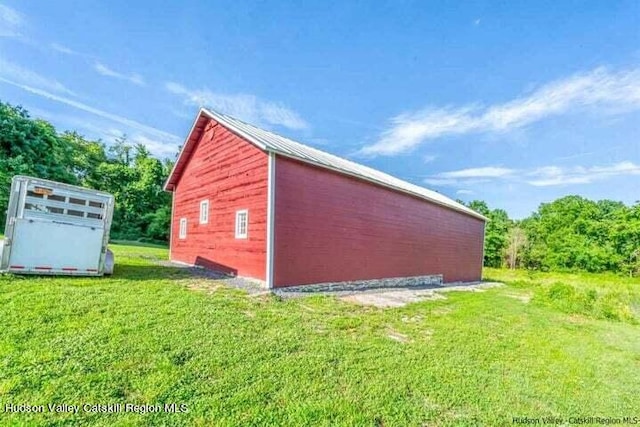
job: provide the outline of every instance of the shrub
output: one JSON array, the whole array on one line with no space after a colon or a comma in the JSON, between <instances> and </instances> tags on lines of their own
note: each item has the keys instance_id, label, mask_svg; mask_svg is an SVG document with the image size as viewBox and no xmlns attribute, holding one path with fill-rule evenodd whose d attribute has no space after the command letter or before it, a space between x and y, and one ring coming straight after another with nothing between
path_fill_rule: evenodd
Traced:
<instances>
[{"instance_id":1,"label":"shrub","mask_svg":"<svg viewBox=\"0 0 640 427\"><path fill-rule=\"evenodd\" d=\"M540 304L553 307L563 312L573 314L581 314L592 318L603 319L636 323L640 320L632 308L631 296L627 292L602 290L599 292L594 289L581 289L573 285L561 282L556 282L550 285L543 285L534 289L533 302Z\"/></svg>"}]
</instances>

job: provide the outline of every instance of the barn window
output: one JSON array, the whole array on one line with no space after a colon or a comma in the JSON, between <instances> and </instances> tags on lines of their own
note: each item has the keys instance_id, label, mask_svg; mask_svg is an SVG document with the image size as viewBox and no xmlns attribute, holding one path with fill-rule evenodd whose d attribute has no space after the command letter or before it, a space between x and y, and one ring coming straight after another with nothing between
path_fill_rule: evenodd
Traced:
<instances>
[{"instance_id":1,"label":"barn window","mask_svg":"<svg viewBox=\"0 0 640 427\"><path fill-rule=\"evenodd\" d=\"M200 224L207 224L208 222L209 210L209 202L208 200L204 200L200 202L200 213L199 220Z\"/></svg>"},{"instance_id":2,"label":"barn window","mask_svg":"<svg viewBox=\"0 0 640 427\"><path fill-rule=\"evenodd\" d=\"M179 238L181 239L185 239L187 235L187 219L185 218L181 218L179 224Z\"/></svg>"},{"instance_id":3,"label":"barn window","mask_svg":"<svg viewBox=\"0 0 640 427\"><path fill-rule=\"evenodd\" d=\"M246 239L248 236L248 210L240 210L236 212L235 235L235 239Z\"/></svg>"}]
</instances>

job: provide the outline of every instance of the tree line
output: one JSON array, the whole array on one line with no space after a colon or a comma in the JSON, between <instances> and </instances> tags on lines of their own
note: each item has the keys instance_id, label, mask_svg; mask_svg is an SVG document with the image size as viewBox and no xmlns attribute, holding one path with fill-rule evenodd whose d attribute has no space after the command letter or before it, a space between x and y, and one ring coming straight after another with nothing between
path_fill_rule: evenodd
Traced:
<instances>
[{"instance_id":1,"label":"tree line","mask_svg":"<svg viewBox=\"0 0 640 427\"><path fill-rule=\"evenodd\" d=\"M549 203L543 203L531 216L518 221L510 219L503 209L490 209L484 201L472 201L466 205L489 218L485 231L485 266L494 267L517 267L546 271L555 270L599 272L609 271L632 275L640 275L640 201L629 207L622 202L607 200L594 201L574 195L561 198Z\"/></svg>"},{"instance_id":2,"label":"tree line","mask_svg":"<svg viewBox=\"0 0 640 427\"><path fill-rule=\"evenodd\" d=\"M11 178L16 174L29 175L92 188L109 192L115 196L116 204L111 233L113 239L167 241L170 227L171 196L161 189L173 166L174 159L157 160L143 145L129 144L125 137L121 137L108 147L101 141L88 140L76 132L59 132L45 120L31 118L24 108L0 102L0 225L5 222ZM549 203L544 203L530 216L522 220L512 220L503 209L490 209L484 201L472 201L466 205L489 218L485 234L485 265L492 267L504 266L543 270L580 270L594 272L610 271L628 274L640 274L640 201L631 206L611 200L592 201L578 196L568 196Z\"/></svg>"},{"instance_id":3,"label":"tree line","mask_svg":"<svg viewBox=\"0 0 640 427\"><path fill-rule=\"evenodd\" d=\"M5 225L11 180L14 175L27 175L91 188L112 193L115 198L115 207L111 233L112 239L160 241L167 241L169 236L171 207L171 196L162 187L173 166L173 160L157 160L142 144L129 144L125 136L118 138L108 149L102 141L89 140L74 131L57 132L53 125L44 120L31 118L24 108L0 102L0 224Z\"/></svg>"}]
</instances>

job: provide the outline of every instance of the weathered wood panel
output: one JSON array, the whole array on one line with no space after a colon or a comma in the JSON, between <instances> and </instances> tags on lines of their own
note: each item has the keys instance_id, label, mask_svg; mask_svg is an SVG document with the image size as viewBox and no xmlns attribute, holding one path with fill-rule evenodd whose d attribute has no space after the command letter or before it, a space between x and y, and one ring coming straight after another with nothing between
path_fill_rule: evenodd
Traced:
<instances>
[{"instance_id":1,"label":"weathered wood panel","mask_svg":"<svg viewBox=\"0 0 640 427\"><path fill-rule=\"evenodd\" d=\"M483 249L483 221L424 200L390 190L371 183L282 157L277 157L276 165L275 230L275 286L299 285L303 284L439 274L443 274L446 282L479 280L481 276Z\"/></svg>"},{"instance_id":2,"label":"weathered wood panel","mask_svg":"<svg viewBox=\"0 0 640 427\"><path fill-rule=\"evenodd\" d=\"M234 272L239 275L264 280L266 265L266 220L267 198L267 173L268 155L215 122L210 120L185 166L174 193L175 201L172 219L171 256L173 260ZM235 239L235 211L247 208L249 212L248 239ZM209 220L207 224L199 224L200 201L209 199ZM179 239L179 220L184 217L188 222L186 239Z\"/></svg>"}]
</instances>

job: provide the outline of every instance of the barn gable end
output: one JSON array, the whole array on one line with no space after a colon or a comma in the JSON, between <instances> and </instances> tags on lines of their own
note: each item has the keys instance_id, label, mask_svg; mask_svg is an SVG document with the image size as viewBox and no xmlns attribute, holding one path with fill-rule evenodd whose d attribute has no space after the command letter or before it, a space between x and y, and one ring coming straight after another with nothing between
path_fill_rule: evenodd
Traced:
<instances>
[{"instance_id":1,"label":"barn gable end","mask_svg":"<svg viewBox=\"0 0 640 427\"><path fill-rule=\"evenodd\" d=\"M171 259L193 265L199 265L213 269L261 280L265 280L266 264L266 239L268 155L261 150L213 120L199 117L190 135L188 151L181 154L180 172L172 174L171 188L174 194L171 234ZM246 210L248 220L246 237L237 238L236 221L237 212ZM200 224L202 204L206 201L206 223ZM181 225L186 219L186 236L181 236Z\"/></svg>"}]
</instances>

